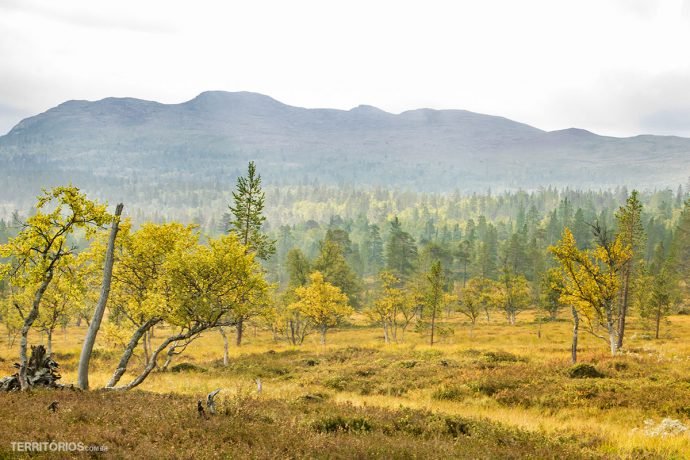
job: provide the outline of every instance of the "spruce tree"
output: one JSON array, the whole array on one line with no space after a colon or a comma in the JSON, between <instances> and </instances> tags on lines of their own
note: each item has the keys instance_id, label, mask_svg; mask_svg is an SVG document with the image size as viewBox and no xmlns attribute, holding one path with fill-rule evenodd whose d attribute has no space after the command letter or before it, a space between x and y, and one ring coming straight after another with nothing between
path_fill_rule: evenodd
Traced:
<instances>
[{"instance_id":1,"label":"spruce tree","mask_svg":"<svg viewBox=\"0 0 690 460\"><path fill-rule=\"evenodd\" d=\"M252 160L248 166L248 177L238 177L236 189L233 193L234 205L229 206L232 215L228 224L228 232L236 234L240 242L250 250L255 252L258 258L266 260L275 253L275 241L271 239L261 231L262 226L266 219L263 213L265 202L265 195L261 187L261 176L257 174L255 165Z\"/></svg>"},{"instance_id":2,"label":"spruce tree","mask_svg":"<svg viewBox=\"0 0 690 460\"><path fill-rule=\"evenodd\" d=\"M390 223L391 227L389 237L385 247L386 264L389 270L403 279L413 273L415 269L417 260L417 249L414 238L408 233L402 230L401 224L397 216Z\"/></svg>"},{"instance_id":3,"label":"spruce tree","mask_svg":"<svg viewBox=\"0 0 690 460\"><path fill-rule=\"evenodd\" d=\"M637 191L633 190L626 202L626 206L620 208L616 214L618 226L618 235L624 245L628 247L631 252L631 256L625 264L621 272L622 279L619 317L618 336L618 348L622 348L629 304L633 289L635 276L638 268L642 262L642 258L645 241L644 229L641 222L642 205L639 200Z\"/></svg>"},{"instance_id":4,"label":"spruce tree","mask_svg":"<svg viewBox=\"0 0 690 460\"><path fill-rule=\"evenodd\" d=\"M325 281L339 288L348 298L351 305L355 307L359 307L359 295L361 290L356 275L347 262L343 253L342 246L333 240L325 239L320 244L320 251L318 256L313 263L313 270L321 272Z\"/></svg>"},{"instance_id":5,"label":"spruce tree","mask_svg":"<svg viewBox=\"0 0 690 460\"><path fill-rule=\"evenodd\" d=\"M682 212L677 226L673 235L670 257L673 261L673 266L678 277L685 280L690 279L690 198L684 202L684 208ZM690 283L685 282L684 284L685 296L690 295Z\"/></svg>"},{"instance_id":6,"label":"spruce tree","mask_svg":"<svg viewBox=\"0 0 690 460\"><path fill-rule=\"evenodd\" d=\"M261 187L261 176L257 174L255 165L252 160L248 166L248 177L238 177L236 189L233 193L234 205L229 206L232 215L228 225L228 232L235 234L248 251L253 251L259 259L266 260L275 253L275 241L271 239L261 231L262 226L266 219L263 213L265 201L265 195ZM237 336L236 340L237 346L241 345L244 323L249 318L245 316L236 317L237 325Z\"/></svg>"},{"instance_id":7,"label":"spruce tree","mask_svg":"<svg viewBox=\"0 0 690 460\"><path fill-rule=\"evenodd\" d=\"M426 275L427 289L425 303L431 314L430 337L430 345L433 346L435 337L436 321L441 305L445 284L442 265L440 261L438 260L432 263L430 270Z\"/></svg>"}]
</instances>

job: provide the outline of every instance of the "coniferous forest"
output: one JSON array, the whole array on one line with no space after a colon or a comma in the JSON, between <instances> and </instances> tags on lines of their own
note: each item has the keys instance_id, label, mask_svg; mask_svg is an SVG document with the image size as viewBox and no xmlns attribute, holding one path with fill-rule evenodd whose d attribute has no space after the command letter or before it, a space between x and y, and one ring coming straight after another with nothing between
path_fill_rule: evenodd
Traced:
<instances>
[{"instance_id":1,"label":"coniferous forest","mask_svg":"<svg viewBox=\"0 0 690 460\"><path fill-rule=\"evenodd\" d=\"M541 189L529 192L427 194L394 190L306 186L285 188L265 187L256 163L250 162L246 174L238 178L226 208L215 212L199 207L194 218L132 215L93 200L72 184L43 191L33 208L0 220L2 267L0 311L8 357L19 351L18 372L0 380L2 390L100 387L117 393L141 388L183 394L219 386L197 405L200 418L217 417L216 397L230 381L239 386L219 401L223 412L249 418L267 404L292 404L291 392L303 393L297 400L321 404L322 408L284 408L269 417L279 420L294 409L305 414L298 426L312 434L335 432L347 438L342 451L371 455L373 436L384 436L380 449L394 456L402 439L413 443L405 452L423 449L429 437L443 443L441 456L457 456L457 436L467 436L475 451L503 457L502 442L524 455L546 455L542 449L578 456L597 455L610 447L619 456L641 451L651 456L684 451L684 437L660 446L654 440L684 432L680 419L666 417L657 425L651 414L682 416L686 411L683 383L672 383L680 369L666 361L676 362L686 329L688 260L690 253L690 201L683 186L659 191ZM595 427L605 433L599 441L591 431L577 441L554 437L552 430L561 429L557 415L590 408L606 420ZM555 415L546 429L514 424L500 411L513 409L527 418L548 412ZM383 408L392 403L433 406L430 412L406 412L408 428ZM380 409L325 409L348 395ZM618 418L630 411L645 424L630 428ZM637 434L623 444L616 433L626 428ZM166 417L187 411L183 397ZM266 455L284 441L264 439ZM515 428L526 438L519 442L505 440ZM55 361L77 383L65 384ZM261 430L268 419L258 419L246 429ZM202 456L221 447L212 444L196 451ZM318 442L312 439L304 452L307 457ZM489 418L477 419L467 413L475 410ZM421 426L444 425L431 433ZM236 448L248 448L240 436Z\"/></svg>"}]
</instances>

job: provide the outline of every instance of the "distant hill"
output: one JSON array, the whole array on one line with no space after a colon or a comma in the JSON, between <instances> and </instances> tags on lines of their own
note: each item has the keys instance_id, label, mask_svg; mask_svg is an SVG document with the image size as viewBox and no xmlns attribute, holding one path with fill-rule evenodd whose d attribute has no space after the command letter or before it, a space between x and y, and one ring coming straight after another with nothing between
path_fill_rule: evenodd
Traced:
<instances>
[{"instance_id":1,"label":"distant hill","mask_svg":"<svg viewBox=\"0 0 690 460\"><path fill-rule=\"evenodd\" d=\"M548 132L504 118L457 110L417 109L395 115L367 105L348 110L310 109L289 106L257 93L212 91L180 104L166 104L129 98L109 98L98 101L70 101L22 121L0 140L0 160L5 167L0 182L6 201L35 196L39 187L72 181L89 189L118 191L129 197L138 184L147 186L148 193L172 187L189 191L233 187L235 175L245 171L248 160L255 160L266 184L345 184L400 187L428 191L484 191L488 189L529 189L548 185L584 188L605 188L622 184L638 188L672 186L685 182L690 174L690 139L649 135L626 138L603 137L577 128Z\"/></svg>"}]
</instances>

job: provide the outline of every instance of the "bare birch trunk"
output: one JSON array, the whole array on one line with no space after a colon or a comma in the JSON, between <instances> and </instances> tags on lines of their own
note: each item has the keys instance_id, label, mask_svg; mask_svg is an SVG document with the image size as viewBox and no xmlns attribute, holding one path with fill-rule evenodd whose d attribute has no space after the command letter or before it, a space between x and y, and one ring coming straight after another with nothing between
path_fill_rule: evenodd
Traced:
<instances>
[{"instance_id":1,"label":"bare birch trunk","mask_svg":"<svg viewBox=\"0 0 690 460\"><path fill-rule=\"evenodd\" d=\"M115 240L118 232L121 213L124 205L121 203L116 206L115 214L112 223L106 253L104 268L103 279L100 296L87 332L80 357L78 369L78 385L83 391L89 388L88 374L89 370L89 364L96 338L105 310L109 294L112 277L112 272L114 261L114 252Z\"/></svg>"},{"instance_id":2,"label":"bare birch trunk","mask_svg":"<svg viewBox=\"0 0 690 460\"><path fill-rule=\"evenodd\" d=\"M609 339L610 345L611 355L614 356L616 355L618 348L617 349L618 340L618 336L615 329L614 323L610 320L607 326L608 326Z\"/></svg>"},{"instance_id":3,"label":"bare birch trunk","mask_svg":"<svg viewBox=\"0 0 690 460\"><path fill-rule=\"evenodd\" d=\"M222 337L223 337L224 347L223 365L228 367L229 359L229 341L226 333L223 328L224 327L219 327L219 331Z\"/></svg>"},{"instance_id":4,"label":"bare birch trunk","mask_svg":"<svg viewBox=\"0 0 690 460\"><path fill-rule=\"evenodd\" d=\"M134 350L143 336L152 326L161 320L156 318L149 321L137 329L132 336L120 359L118 366L106 386L106 388L111 388L115 386L125 372Z\"/></svg>"},{"instance_id":5,"label":"bare birch trunk","mask_svg":"<svg viewBox=\"0 0 690 460\"><path fill-rule=\"evenodd\" d=\"M144 335L142 343L143 352L144 356L144 365L147 366L150 360L149 345L150 343L148 339L148 330Z\"/></svg>"},{"instance_id":6,"label":"bare birch trunk","mask_svg":"<svg viewBox=\"0 0 690 460\"><path fill-rule=\"evenodd\" d=\"M50 328L47 332L47 355L49 358L52 354L52 342L53 330L51 329Z\"/></svg>"},{"instance_id":7,"label":"bare birch trunk","mask_svg":"<svg viewBox=\"0 0 690 460\"><path fill-rule=\"evenodd\" d=\"M577 360L578 335L579 329L579 315L575 307L571 306L573 318L573 333L571 349L571 356L572 364L576 364Z\"/></svg>"},{"instance_id":8,"label":"bare birch trunk","mask_svg":"<svg viewBox=\"0 0 690 460\"><path fill-rule=\"evenodd\" d=\"M130 390L141 384L153 370L156 366L157 361L159 354L172 343L177 341L186 340L207 329L202 327L200 328L194 328L186 333L180 334L166 338L156 349L153 353L148 363L142 373L129 383L119 387L110 387L110 389L117 390Z\"/></svg>"}]
</instances>

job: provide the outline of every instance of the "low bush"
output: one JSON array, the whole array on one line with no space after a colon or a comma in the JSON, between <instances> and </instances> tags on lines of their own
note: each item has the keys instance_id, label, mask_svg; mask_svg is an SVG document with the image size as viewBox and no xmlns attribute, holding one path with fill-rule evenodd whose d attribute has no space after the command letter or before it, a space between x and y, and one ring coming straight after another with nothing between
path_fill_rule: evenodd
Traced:
<instances>
[{"instance_id":1,"label":"low bush","mask_svg":"<svg viewBox=\"0 0 690 460\"><path fill-rule=\"evenodd\" d=\"M195 364L186 362L182 362L171 367L169 371L174 373L187 372L206 372L206 369L202 367Z\"/></svg>"},{"instance_id":2,"label":"low bush","mask_svg":"<svg viewBox=\"0 0 690 460\"><path fill-rule=\"evenodd\" d=\"M593 365L585 363L581 363L575 365L569 369L568 374L570 378L577 378L581 379L586 378L603 378L604 374L597 370Z\"/></svg>"},{"instance_id":3,"label":"low bush","mask_svg":"<svg viewBox=\"0 0 690 460\"><path fill-rule=\"evenodd\" d=\"M311 428L320 433L349 432L368 432L372 431L372 427L368 420L361 417L349 418L338 415L317 420L311 423Z\"/></svg>"}]
</instances>

